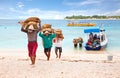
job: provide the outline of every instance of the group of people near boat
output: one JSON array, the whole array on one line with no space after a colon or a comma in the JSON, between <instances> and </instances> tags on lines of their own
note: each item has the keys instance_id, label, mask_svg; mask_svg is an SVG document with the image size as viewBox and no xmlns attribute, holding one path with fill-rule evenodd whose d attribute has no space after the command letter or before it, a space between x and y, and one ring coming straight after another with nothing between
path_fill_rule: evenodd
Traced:
<instances>
[{"instance_id":1,"label":"group of people near boat","mask_svg":"<svg viewBox=\"0 0 120 78\"><path fill-rule=\"evenodd\" d=\"M32 63L33 66L35 64L36 56L36 52L38 47L37 38L38 35L37 35L39 32L39 35L42 39L43 46L44 50L44 54L46 55L48 62L50 59L51 49L54 42L55 46L55 51L54 49L56 56L56 58L61 58L62 48L62 41L64 38L61 30L59 28L58 30L51 28L51 24L43 24L41 27L41 20L37 17L30 17L24 21L19 21L19 23L20 23L22 27L21 26L21 31L26 33L28 38L28 54ZM88 41L86 45L90 46L91 47L97 47L97 45L100 45L100 37L96 35L98 34L96 34L90 33L89 36L89 37ZM79 44L80 49L82 46L83 41L82 37L78 37L78 38L73 39L74 47L76 48Z\"/></svg>"},{"instance_id":2,"label":"group of people near boat","mask_svg":"<svg viewBox=\"0 0 120 78\"><path fill-rule=\"evenodd\" d=\"M58 36L60 35L56 34L55 30L51 31L53 30L49 29L42 30L41 23L40 19L37 17L31 17L27 19L24 21L22 21L18 22L22 25L21 30L21 31L26 33L28 38L28 54L30 58L31 62L32 66L33 65L35 64L36 56L36 52L38 47L37 38L38 35L37 35L39 32L39 35L42 39L43 42L44 52L46 56L48 61L50 60L50 56L51 50L53 44L53 40L54 40L55 46L55 50L56 58L61 57L62 49L62 44L63 36L62 38ZM46 26L51 24L45 24ZM59 49L59 55L58 55L57 51L58 52Z\"/></svg>"},{"instance_id":3,"label":"group of people near boat","mask_svg":"<svg viewBox=\"0 0 120 78\"><path fill-rule=\"evenodd\" d=\"M93 34L92 32L89 34L89 38L86 44L88 46L92 48L95 48L99 46L100 44L100 36L96 34Z\"/></svg>"}]
</instances>

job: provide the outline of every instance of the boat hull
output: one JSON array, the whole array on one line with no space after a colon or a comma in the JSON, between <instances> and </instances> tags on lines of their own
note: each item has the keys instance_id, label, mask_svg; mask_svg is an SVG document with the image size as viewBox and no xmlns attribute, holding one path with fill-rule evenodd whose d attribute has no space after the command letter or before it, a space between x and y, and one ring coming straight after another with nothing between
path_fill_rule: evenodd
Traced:
<instances>
[{"instance_id":1,"label":"boat hull","mask_svg":"<svg viewBox=\"0 0 120 78\"><path fill-rule=\"evenodd\" d=\"M91 47L87 45L85 46L86 50L99 50L103 47L101 46L95 47Z\"/></svg>"},{"instance_id":2,"label":"boat hull","mask_svg":"<svg viewBox=\"0 0 120 78\"><path fill-rule=\"evenodd\" d=\"M82 23L84 24L80 23L82 24L67 24L67 26L95 26L97 24L91 23Z\"/></svg>"}]
</instances>

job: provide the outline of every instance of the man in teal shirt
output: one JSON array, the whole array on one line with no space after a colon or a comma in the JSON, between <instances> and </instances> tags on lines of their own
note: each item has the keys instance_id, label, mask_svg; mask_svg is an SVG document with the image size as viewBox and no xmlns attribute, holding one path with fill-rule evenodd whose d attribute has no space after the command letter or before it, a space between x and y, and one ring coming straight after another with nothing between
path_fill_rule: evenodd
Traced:
<instances>
[{"instance_id":1,"label":"man in teal shirt","mask_svg":"<svg viewBox=\"0 0 120 78\"><path fill-rule=\"evenodd\" d=\"M52 41L54 37L55 39L56 35L55 33L50 34L49 31L46 30L46 31L42 33L41 31L39 34L39 36L42 38L43 42L44 52L47 57L48 62L50 58L51 46L52 48Z\"/></svg>"}]
</instances>

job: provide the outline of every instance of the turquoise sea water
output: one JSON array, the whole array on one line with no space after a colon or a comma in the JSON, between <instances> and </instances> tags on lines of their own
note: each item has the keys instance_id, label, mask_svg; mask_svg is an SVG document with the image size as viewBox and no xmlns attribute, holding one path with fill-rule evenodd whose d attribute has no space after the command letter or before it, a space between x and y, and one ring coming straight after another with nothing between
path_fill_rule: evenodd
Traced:
<instances>
[{"instance_id":1,"label":"turquoise sea water","mask_svg":"<svg viewBox=\"0 0 120 78\"><path fill-rule=\"evenodd\" d=\"M20 31L21 30L21 26L17 23L19 21L17 20L2 20L1 18L0 23L0 49L26 49L27 47L27 38L26 34ZM72 40L74 39L72 38L76 38L80 36L85 40L85 36L84 31L85 28L90 28L88 27L70 27L66 26L68 22L67 20L42 20L42 24L47 23L52 24L52 25L53 28L57 28L62 29L65 39L63 41L63 50L68 51L68 52L71 51L75 50L73 46ZM80 20L84 22L90 22L95 23L97 24L96 28L97 27L101 26L101 23L104 23L104 27L106 30L106 32L108 40L108 44L105 50L106 51L120 51L120 24L120 20ZM39 49L43 49L41 39L42 38L38 37ZM78 48L77 51L85 51L85 50L84 46L82 49ZM84 40L83 47L85 43L85 42Z\"/></svg>"}]
</instances>

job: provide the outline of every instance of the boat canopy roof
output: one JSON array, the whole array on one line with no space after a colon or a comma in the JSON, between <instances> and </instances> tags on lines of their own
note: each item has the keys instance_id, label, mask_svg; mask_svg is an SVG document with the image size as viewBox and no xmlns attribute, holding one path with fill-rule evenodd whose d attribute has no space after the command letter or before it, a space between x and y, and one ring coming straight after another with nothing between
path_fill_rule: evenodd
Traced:
<instances>
[{"instance_id":1,"label":"boat canopy roof","mask_svg":"<svg viewBox=\"0 0 120 78\"><path fill-rule=\"evenodd\" d=\"M89 33L93 32L98 33L100 32L100 29L96 28L97 29L84 29L84 33Z\"/></svg>"}]
</instances>

